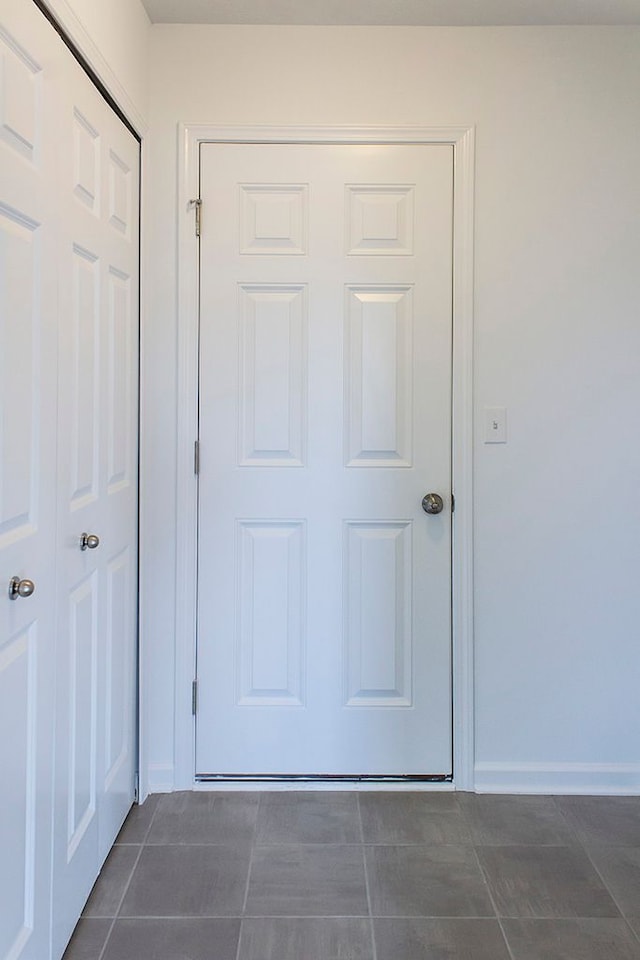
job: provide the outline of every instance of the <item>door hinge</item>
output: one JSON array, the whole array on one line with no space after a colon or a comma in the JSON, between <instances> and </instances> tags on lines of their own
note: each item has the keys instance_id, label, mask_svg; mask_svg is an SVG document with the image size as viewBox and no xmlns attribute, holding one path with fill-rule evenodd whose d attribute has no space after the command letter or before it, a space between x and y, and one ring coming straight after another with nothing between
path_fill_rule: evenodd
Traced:
<instances>
[{"instance_id":1,"label":"door hinge","mask_svg":"<svg viewBox=\"0 0 640 960\"><path fill-rule=\"evenodd\" d=\"M198 684L196 678L192 682L192 715L195 716L197 712Z\"/></svg>"},{"instance_id":2,"label":"door hinge","mask_svg":"<svg viewBox=\"0 0 640 960\"><path fill-rule=\"evenodd\" d=\"M199 238L201 234L201 213L202 201L200 198L196 198L189 201L189 206L195 208L195 234L196 238Z\"/></svg>"},{"instance_id":3,"label":"door hinge","mask_svg":"<svg viewBox=\"0 0 640 960\"><path fill-rule=\"evenodd\" d=\"M139 773L136 771L134 778L134 795L133 799L135 804L139 804Z\"/></svg>"},{"instance_id":4,"label":"door hinge","mask_svg":"<svg viewBox=\"0 0 640 960\"><path fill-rule=\"evenodd\" d=\"M455 511L455 497L452 491L451 498L451 509L452 515Z\"/></svg>"},{"instance_id":5,"label":"door hinge","mask_svg":"<svg viewBox=\"0 0 640 960\"><path fill-rule=\"evenodd\" d=\"M200 445L198 439L194 443L194 474L199 477L200 467Z\"/></svg>"}]
</instances>

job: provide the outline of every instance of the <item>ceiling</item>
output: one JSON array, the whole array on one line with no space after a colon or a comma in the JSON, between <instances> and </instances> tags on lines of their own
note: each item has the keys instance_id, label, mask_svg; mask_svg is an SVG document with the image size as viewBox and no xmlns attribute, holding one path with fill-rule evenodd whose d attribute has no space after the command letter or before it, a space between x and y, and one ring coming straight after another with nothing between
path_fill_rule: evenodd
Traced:
<instances>
[{"instance_id":1,"label":"ceiling","mask_svg":"<svg viewBox=\"0 0 640 960\"><path fill-rule=\"evenodd\" d=\"M152 22L161 23L348 25L413 25L466 26L515 25L623 25L640 24L640 0L142 0Z\"/></svg>"}]
</instances>

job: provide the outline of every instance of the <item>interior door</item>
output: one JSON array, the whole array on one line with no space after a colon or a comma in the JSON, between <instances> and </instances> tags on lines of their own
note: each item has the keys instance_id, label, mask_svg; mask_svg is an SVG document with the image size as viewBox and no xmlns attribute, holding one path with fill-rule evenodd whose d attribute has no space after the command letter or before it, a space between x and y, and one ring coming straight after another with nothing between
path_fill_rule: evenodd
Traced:
<instances>
[{"instance_id":1,"label":"interior door","mask_svg":"<svg viewBox=\"0 0 640 960\"><path fill-rule=\"evenodd\" d=\"M448 145L244 144L204 144L201 149L200 434L196 772L198 776L449 776L451 772L451 513L452 147ZM443 511L427 516L421 502L428 491L443 497Z\"/></svg>"},{"instance_id":2,"label":"interior door","mask_svg":"<svg viewBox=\"0 0 640 960\"><path fill-rule=\"evenodd\" d=\"M51 615L54 605L55 488L50 480L55 473L55 410L49 401L56 391L56 279L52 160L57 136L54 107L56 80L49 54L48 24L31 22L27 4L3 4L0 14L0 74L3 83L0 104L0 485L0 764L4 799L0 821L0 959L42 960L49 956L49 927L51 846L53 676L56 637ZM11 599L9 587L14 577L22 583Z\"/></svg>"},{"instance_id":3,"label":"interior door","mask_svg":"<svg viewBox=\"0 0 640 960\"><path fill-rule=\"evenodd\" d=\"M62 212L59 251L60 294L58 428L58 626L56 738L56 803L54 821L54 949L64 948L93 882L133 800L135 768L137 577L138 180L140 146L71 57L65 59L61 112L59 200Z\"/></svg>"}]
</instances>

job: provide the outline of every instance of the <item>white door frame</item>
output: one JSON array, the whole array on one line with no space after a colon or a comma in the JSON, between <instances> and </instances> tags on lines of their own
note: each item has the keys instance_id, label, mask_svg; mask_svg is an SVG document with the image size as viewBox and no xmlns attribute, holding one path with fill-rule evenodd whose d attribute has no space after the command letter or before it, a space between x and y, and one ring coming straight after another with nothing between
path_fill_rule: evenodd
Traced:
<instances>
[{"instance_id":1,"label":"white door frame","mask_svg":"<svg viewBox=\"0 0 640 960\"><path fill-rule=\"evenodd\" d=\"M192 789L195 783L195 725L192 710L191 684L195 674L196 637L197 517L197 482L194 473L194 443L197 436L198 341L199 270L192 200L199 196L199 144L206 142L259 143L335 143L452 144L454 151L453 352L452 393L452 487L455 497L452 561L453 618L452 622L453 756L454 787L459 790L474 790L473 560L473 495L472 486L473 420L473 302L474 126L428 127L232 127L207 124L181 124L179 130L178 239L178 324L177 505L175 664L174 789ZM203 223L207 216L206 206L202 212Z\"/></svg>"}]
</instances>

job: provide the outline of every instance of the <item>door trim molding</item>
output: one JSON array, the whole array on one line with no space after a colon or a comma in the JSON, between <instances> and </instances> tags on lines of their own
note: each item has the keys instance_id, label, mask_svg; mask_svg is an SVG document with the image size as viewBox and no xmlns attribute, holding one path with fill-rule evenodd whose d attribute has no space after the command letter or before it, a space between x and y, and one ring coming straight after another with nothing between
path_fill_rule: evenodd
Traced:
<instances>
[{"instance_id":1,"label":"door trim molding","mask_svg":"<svg viewBox=\"0 0 640 960\"><path fill-rule=\"evenodd\" d=\"M181 124L179 128L178 238L178 373L176 510L177 514L176 571L174 763L174 789L193 789L195 782L195 725L192 713L191 686L195 671L197 544L197 481L193 471L193 447L197 434L198 320L198 245L190 201L199 196L199 162L201 142L261 143L358 143L451 144L454 149L454 189L452 439L452 470L455 505L452 554L453 630L452 674L453 706L453 781L457 790L474 790L474 674L473 615L473 292L475 131L473 126L403 127L323 127L219 126L211 124Z\"/></svg>"}]
</instances>

